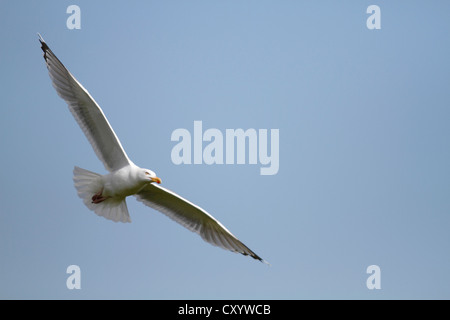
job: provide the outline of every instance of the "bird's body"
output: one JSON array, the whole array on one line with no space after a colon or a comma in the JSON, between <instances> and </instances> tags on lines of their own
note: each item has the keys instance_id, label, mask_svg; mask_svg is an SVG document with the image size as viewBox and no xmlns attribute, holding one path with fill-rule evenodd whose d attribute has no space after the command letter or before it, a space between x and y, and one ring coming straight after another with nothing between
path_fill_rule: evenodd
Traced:
<instances>
[{"instance_id":1,"label":"bird's body","mask_svg":"<svg viewBox=\"0 0 450 320\"><path fill-rule=\"evenodd\" d=\"M122 198L133 195L137 193L149 183L141 177L140 172L142 169L133 164L131 164L116 171L109 173L100 177L103 184L103 191L102 193L105 197Z\"/></svg>"},{"instance_id":2,"label":"bird's body","mask_svg":"<svg viewBox=\"0 0 450 320\"><path fill-rule=\"evenodd\" d=\"M109 173L102 175L78 167L74 167L74 184L79 196L87 207L98 215L117 222L131 222L126 202L127 196L135 196L137 200L152 208L161 212L188 229L200 235L205 241L228 250L250 256L258 260L266 262L241 242L218 221L204 210L173 192L160 186L161 181L153 171L136 166L128 157L102 110L84 87L72 75L53 53L39 34L42 49L52 83L59 96L66 101L71 112L89 141L98 157L103 163Z\"/></svg>"}]
</instances>

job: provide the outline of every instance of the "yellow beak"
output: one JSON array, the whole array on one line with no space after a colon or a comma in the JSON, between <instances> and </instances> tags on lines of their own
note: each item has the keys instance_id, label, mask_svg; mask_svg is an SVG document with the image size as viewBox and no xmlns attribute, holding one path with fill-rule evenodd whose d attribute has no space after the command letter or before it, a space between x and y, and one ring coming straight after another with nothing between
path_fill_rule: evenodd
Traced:
<instances>
[{"instance_id":1,"label":"yellow beak","mask_svg":"<svg viewBox=\"0 0 450 320\"><path fill-rule=\"evenodd\" d=\"M160 184L161 184L161 179L157 177L152 177L151 179L152 181L157 183Z\"/></svg>"}]
</instances>

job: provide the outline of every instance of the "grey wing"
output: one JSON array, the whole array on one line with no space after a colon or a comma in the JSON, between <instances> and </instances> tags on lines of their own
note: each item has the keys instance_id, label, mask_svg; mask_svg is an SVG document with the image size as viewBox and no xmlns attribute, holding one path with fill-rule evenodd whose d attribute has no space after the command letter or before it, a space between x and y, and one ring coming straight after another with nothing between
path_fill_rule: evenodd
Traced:
<instances>
[{"instance_id":1,"label":"grey wing","mask_svg":"<svg viewBox=\"0 0 450 320\"><path fill-rule=\"evenodd\" d=\"M188 229L198 234L207 242L211 244L231 251L240 253L244 255L248 255L257 260L267 263L241 242L217 220L204 210L171 191L155 184L150 184L135 195L137 200L154 209L159 211Z\"/></svg>"},{"instance_id":2,"label":"grey wing","mask_svg":"<svg viewBox=\"0 0 450 320\"><path fill-rule=\"evenodd\" d=\"M53 53L39 34L41 46L52 83L59 96L66 101L71 112L92 146L97 156L101 160L108 171L114 171L128 165L130 161L123 148L120 142L101 109L85 88L82 86Z\"/></svg>"}]
</instances>

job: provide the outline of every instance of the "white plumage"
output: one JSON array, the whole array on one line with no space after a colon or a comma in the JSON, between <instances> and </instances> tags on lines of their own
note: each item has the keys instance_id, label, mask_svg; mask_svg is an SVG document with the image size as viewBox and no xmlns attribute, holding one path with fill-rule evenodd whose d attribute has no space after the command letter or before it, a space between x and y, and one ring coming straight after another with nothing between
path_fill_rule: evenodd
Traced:
<instances>
[{"instance_id":1,"label":"white plumage","mask_svg":"<svg viewBox=\"0 0 450 320\"><path fill-rule=\"evenodd\" d=\"M240 241L218 221L203 209L173 192L158 185L162 182L153 171L136 166L128 157L102 110L88 92L65 67L53 53L39 34L41 46L52 83L59 96L66 101L71 112L89 141L98 157L103 163L109 174L101 175L78 167L74 167L74 184L79 196L87 207L98 215L117 222L131 222L126 203L126 196L134 195L137 200L154 209L161 212L188 229L198 234L206 241L213 245L235 252L250 256L260 261L266 262L257 255Z\"/></svg>"}]
</instances>

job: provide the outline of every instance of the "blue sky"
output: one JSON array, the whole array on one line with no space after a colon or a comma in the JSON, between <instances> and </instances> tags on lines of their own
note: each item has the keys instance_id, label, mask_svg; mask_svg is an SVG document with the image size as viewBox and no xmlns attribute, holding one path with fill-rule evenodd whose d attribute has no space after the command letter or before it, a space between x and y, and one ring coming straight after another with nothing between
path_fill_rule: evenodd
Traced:
<instances>
[{"instance_id":1,"label":"blue sky","mask_svg":"<svg viewBox=\"0 0 450 320\"><path fill-rule=\"evenodd\" d=\"M0 2L0 78L1 84L0 133L2 149L0 179L0 298L77 299L109 298L168 299L389 299L450 298L450 233L450 125L450 62L448 1L245 1L78 1ZM73 188L72 169L76 165L102 174L106 172L68 110L51 86L36 33L40 32L52 50L100 104L131 159L140 166L154 170L163 181L163 185L208 210L251 249L271 263L270 267L248 258L212 246L159 213L130 198L127 202L132 224L113 223L95 215L85 207ZM192 132L196 120L201 121L204 129L215 128L225 134L226 129L279 129L279 172L274 176L259 175L260 165L175 165L171 158L171 132L182 127ZM66 267L75 264L81 268L81 290L66 289ZM81 8L81 30L68 30L66 8L75 3ZM381 8L381 30L368 30L366 7L374 4ZM381 290L368 290L366 267L377 264L381 270Z\"/></svg>"}]
</instances>

